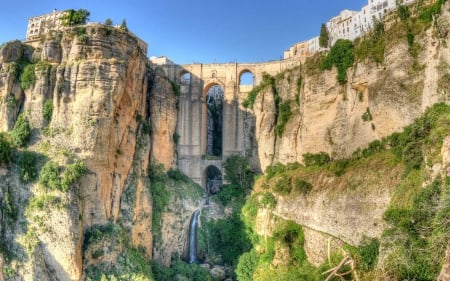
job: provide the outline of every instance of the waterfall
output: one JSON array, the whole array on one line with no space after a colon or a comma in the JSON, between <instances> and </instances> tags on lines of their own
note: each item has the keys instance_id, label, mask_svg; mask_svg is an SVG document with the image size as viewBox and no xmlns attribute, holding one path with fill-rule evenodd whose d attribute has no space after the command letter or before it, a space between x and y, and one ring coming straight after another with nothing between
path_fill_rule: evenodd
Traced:
<instances>
[{"instance_id":1,"label":"waterfall","mask_svg":"<svg viewBox=\"0 0 450 281\"><path fill-rule=\"evenodd\" d=\"M191 220L189 230L189 263L193 263L197 262L197 229L198 219L200 212L198 208L193 214Z\"/></svg>"}]
</instances>

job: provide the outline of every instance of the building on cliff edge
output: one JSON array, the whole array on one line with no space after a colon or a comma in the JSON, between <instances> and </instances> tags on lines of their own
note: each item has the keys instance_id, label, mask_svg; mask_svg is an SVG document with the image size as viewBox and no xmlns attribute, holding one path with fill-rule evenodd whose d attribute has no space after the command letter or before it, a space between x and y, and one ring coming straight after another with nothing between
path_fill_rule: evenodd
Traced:
<instances>
[{"instance_id":1,"label":"building on cliff edge","mask_svg":"<svg viewBox=\"0 0 450 281\"><path fill-rule=\"evenodd\" d=\"M26 40L29 41L39 39L41 35L48 34L50 30L57 30L62 28L63 26L62 22L64 17L68 12L66 11L57 11L56 9L51 13L34 17L33 17L28 20L28 24L26 36Z\"/></svg>"},{"instance_id":2,"label":"building on cliff edge","mask_svg":"<svg viewBox=\"0 0 450 281\"><path fill-rule=\"evenodd\" d=\"M26 41L31 42L36 41L41 38L41 36L49 34L52 30L61 30L67 27L63 25L64 18L69 12L69 10L61 11L57 11L56 9L51 13L42 15L29 18L28 23L26 37ZM135 34L128 30L126 32L137 40L137 44L141 49L144 54L147 54L148 49L148 45L145 41L140 38ZM103 25L105 24L94 22L90 22L86 25ZM119 25L112 27L113 28L122 29Z\"/></svg>"},{"instance_id":3,"label":"building on cliff edge","mask_svg":"<svg viewBox=\"0 0 450 281\"><path fill-rule=\"evenodd\" d=\"M338 39L345 39L352 40L363 35L372 29L376 20L381 20L388 13L396 9L398 4L407 5L414 3L417 0L368 0L368 4L362 7L360 11L345 10L341 11L338 15L330 19L326 24L329 37L329 47L333 46ZM296 58L303 62L310 56L324 49L319 46L319 38L318 36L311 39L292 45L289 49L284 52L284 59Z\"/></svg>"}]
</instances>

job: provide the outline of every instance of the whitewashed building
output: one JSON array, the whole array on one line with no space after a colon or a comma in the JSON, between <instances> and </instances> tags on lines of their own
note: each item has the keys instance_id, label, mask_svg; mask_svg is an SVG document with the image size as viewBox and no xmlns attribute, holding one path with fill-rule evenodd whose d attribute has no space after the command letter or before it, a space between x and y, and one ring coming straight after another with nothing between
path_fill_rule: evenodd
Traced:
<instances>
[{"instance_id":1,"label":"whitewashed building","mask_svg":"<svg viewBox=\"0 0 450 281\"><path fill-rule=\"evenodd\" d=\"M332 18L326 23L329 39L329 46L333 46L338 39L343 39L354 40L372 29L374 25L374 19L381 21L386 14L396 9L398 4L407 5L414 3L417 0L368 0L368 4L362 7L360 11L346 10L341 11L339 15ZM322 50L319 45L319 38L318 36L311 39L292 45L289 50L284 51L284 58L286 59L295 57L303 61L308 57Z\"/></svg>"},{"instance_id":2,"label":"whitewashed building","mask_svg":"<svg viewBox=\"0 0 450 281\"><path fill-rule=\"evenodd\" d=\"M66 15L68 11L57 11L56 9L51 13L30 18L28 21L26 40L33 40L41 37L41 35L46 34L51 30L53 30L61 28L64 15Z\"/></svg>"},{"instance_id":3,"label":"whitewashed building","mask_svg":"<svg viewBox=\"0 0 450 281\"><path fill-rule=\"evenodd\" d=\"M353 16L358 12L350 10L342 10L338 16L334 17L328 21L326 25L327 27L329 38L329 43L331 47L335 42L339 39L343 39L354 40L353 23Z\"/></svg>"}]
</instances>

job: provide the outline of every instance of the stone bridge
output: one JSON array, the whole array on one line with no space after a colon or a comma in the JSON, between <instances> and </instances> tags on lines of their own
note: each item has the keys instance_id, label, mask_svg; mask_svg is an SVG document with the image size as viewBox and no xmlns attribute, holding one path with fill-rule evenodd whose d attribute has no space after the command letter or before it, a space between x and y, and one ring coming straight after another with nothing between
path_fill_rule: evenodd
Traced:
<instances>
[{"instance_id":1,"label":"stone bridge","mask_svg":"<svg viewBox=\"0 0 450 281\"><path fill-rule=\"evenodd\" d=\"M177 145L178 161L178 168L196 182L206 189L207 168L215 167L223 174L223 162L231 155L239 155L246 156L246 143L245 116L248 112L241 104L253 87L261 82L263 73L275 75L287 69L300 65L300 60L290 59L260 63L246 63L196 64L179 65L168 63L161 65L169 79L180 85L179 113L177 127L179 138ZM207 92L214 86L220 86L223 91L222 122L222 148L221 155L207 155L207 129L208 109L206 103ZM244 74L253 76L252 82L245 84L241 83L241 79Z\"/></svg>"}]
</instances>

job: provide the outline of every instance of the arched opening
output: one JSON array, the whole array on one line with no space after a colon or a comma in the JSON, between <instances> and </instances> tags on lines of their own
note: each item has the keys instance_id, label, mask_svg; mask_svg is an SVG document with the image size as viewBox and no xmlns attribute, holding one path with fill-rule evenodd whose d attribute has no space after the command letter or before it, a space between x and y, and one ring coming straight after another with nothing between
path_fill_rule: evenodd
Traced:
<instances>
[{"instance_id":1,"label":"arched opening","mask_svg":"<svg viewBox=\"0 0 450 281\"><path fill-rule=\"evenodd\" d=\"M181 74L180 79L180 83L183 85L190 85L191 81L191 73L187 72L185 72Z\"/></svg>"},{"instance_id":2,"label":"arched opening","mask_svg":"<svg viewBox=\"0 0 450 281\"><path fill-rule=\"evenodd\" d=\"M240 86L253 86L254 82L254 77L253 73L247 70L245 71L243 71L240 76L239 83Z\"/></svg>"},{"instance_id":3,"label":"arched opening","mask_svg":"<svg viewBox=\"0 0 450 281\"><path fill-rule=\"evenodd\" d=\"M217 193L219 192L222 185L222 174L220 170L215 166L211 165L206 168L205 173L206 191L208 195L212 195Z\"/></svg>"},{"instance_id":4,"label":"arched opening","mask_svg":"<svg viewBox=\"0 0 450 281\"><path fill-rule=\"evenodd\" d=\"M206 138L207 136L206 145L206 155L209 156L218 156L218 157L222 155L222 147L223 113L223 100L224 92L221 86L215 84L209 88L206 94L206 106L207 110L206 119Z\"/></svg>"}]
</instances>

